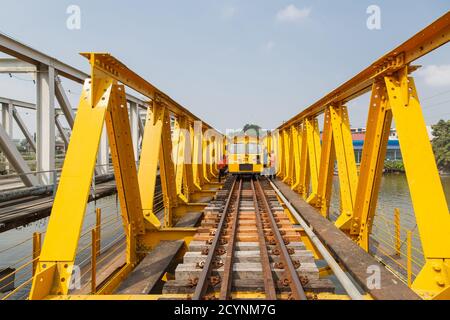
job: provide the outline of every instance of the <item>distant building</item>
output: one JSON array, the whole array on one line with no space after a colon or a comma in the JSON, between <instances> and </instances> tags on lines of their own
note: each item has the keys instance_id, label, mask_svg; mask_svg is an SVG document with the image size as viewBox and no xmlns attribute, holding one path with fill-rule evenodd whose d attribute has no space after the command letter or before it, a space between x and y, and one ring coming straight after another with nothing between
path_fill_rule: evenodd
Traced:
<instances>
[{"instance_id":1,"label":"distant building","mask_svg":"<svg viewBox=\"0 0 450 320\"><path fill-rule=\"evenodd\" d=\"M389 137L386 155L386 160L402 160L402 156L401 154L399 142L397 134L396 129L391 129ZM366 128L351 128L352 137L355 154L356 162L359 164L361 161L363 148L365 137L366 132Z\"/></svg>"}]
</instances>

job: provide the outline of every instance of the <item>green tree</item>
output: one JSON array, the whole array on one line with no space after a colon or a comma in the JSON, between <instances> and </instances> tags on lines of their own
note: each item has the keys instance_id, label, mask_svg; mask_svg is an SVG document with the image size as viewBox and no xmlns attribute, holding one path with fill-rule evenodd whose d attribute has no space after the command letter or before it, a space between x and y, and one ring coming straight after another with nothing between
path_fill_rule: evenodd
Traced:
<instances>
[{"instance_id":1,"label":"green tree","mask_svg":"<svg viewBox=\"0 0 450 320\"><path fill-rule=\"evenodd\" d=\"M438 168L443 171L450 172L450 120L445 121L441 119L437 124L432 126L432 133L434 137L432 141L432 145L433 149L435 155Z\"/></svg>"},{"instance_id":2,"label":"green tree","mask_svg":"<svg viewBox=\"0 0 450 320\"><path fill-rule=\"evenodd\" d=\"M243 129L243 132L246 133L249 131L252 132L254 132L257 137L259 138L260 134L261 127L255 124L246 124Z\"/></svg>"}]
</instances>

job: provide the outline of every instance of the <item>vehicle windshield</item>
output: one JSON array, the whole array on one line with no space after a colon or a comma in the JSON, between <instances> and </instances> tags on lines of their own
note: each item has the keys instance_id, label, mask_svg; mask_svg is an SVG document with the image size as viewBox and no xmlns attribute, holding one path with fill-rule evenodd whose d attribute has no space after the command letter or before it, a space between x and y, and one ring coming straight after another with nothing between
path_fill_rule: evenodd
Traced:
<instances>
[{"instance_id":1,"label":"vehicle windshield","mask_svg":"<svg viewBox=\"0 0 450 320\"><path fill-rule=\"evenodd\" d=\"M231 144L229 147L229 151L228 149L229 154L246 154L244 153L251 154L259 154L260 152L260 147L258 144L254 143L248 143L247 146L247 151L244 143L238 143L236 144Z\"/></svg>"}]
</instances>

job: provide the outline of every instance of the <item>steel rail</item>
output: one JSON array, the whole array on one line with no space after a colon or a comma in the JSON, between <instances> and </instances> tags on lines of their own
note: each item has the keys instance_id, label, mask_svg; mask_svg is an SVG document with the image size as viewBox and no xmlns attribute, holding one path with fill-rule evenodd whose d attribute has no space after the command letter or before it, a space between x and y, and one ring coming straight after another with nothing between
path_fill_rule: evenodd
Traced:
<instances>
[{"instance_id":1,"label":"steel rail","mask_svg":"<svg viewBox=\"0 0 450 320\"><path fill-rule=\"evenodd\" d=\"M295 267L292 261L283 238L279 230L271 208L267 200L267 198L261 185L260 180L257 180L256 187L258 193L269 218L272 230L274 234L277 246L280 250L280 257L284 265L284 274L289 282L290 287L292 292L292 297L296 300L307 300L306 295L300 280Z\"/></svg>"},{"instance_id":2,"label":"steel rail","mask_svg":"<svg viewBox=\"0 0 450 320\"><path fill-rule=\"evenodd\" d=\"M230 234L227 245L223 274L221 282L221 286L219 298L221 300L226 300L230 298L230 295L232 283L233 264L235 249L235 243L237 231L237 227L238 219L240 211L240 201L241 197L243 180L240 179L238 188L237 193L237 197L235 201L235 206L232 214L232 218Z\"/></svg>"},{"instance_id":3,"label":"steel rail","mask_svg":"<svg viewBox=\"0 0 450 320\"><path fill-rule=\"evenodd\" d=\"M208 279L211 273L212 269L212 265L213 259L216 253L221 235L228 210L229 210L230 205L234 190L236 186L236 178L234 178L227 200L221 215L220 221L217 228L213 241L209 249L207 257L203 268L199 278L197 282L196 288L192 297L192 300L201 300L204 296L208 288Z\"/></svg>"},{"instance_id":4,"label":"steel rail","mask_svg":"<svg viewBox=\"0 0 450 320\"><path fill-rule=\"evenodd\" d=\"M342 269L337 262L329 252L321 241L314 232L296 210L290 203L278 188L270 181L268 181L277 194L287 207L291 213L295 218L304 230L308 237L315 246L329 266L338 280L342 285L344 289L352 300L364 300L364 298L354 283L349 277Z\"/></svg>"},{"instance_id":5,"label":"steel rail","mask_svg":"<svg viewBox=\"0 0 450 320\"><path fill-rule=\"evenodd\" d=\"M264 232L263 225L261 217L261 213L259 209L259 205L256 193L253 178L251 181L251 186L253 194L253 200L255 208L256 224L259 240L260 253L261 257L261 261L263 272L263 276L266 298L266 299L271 300L275 300L277 299L275 286L275 282L273 276L266 242Z\"/></svg>"}]
</instances>

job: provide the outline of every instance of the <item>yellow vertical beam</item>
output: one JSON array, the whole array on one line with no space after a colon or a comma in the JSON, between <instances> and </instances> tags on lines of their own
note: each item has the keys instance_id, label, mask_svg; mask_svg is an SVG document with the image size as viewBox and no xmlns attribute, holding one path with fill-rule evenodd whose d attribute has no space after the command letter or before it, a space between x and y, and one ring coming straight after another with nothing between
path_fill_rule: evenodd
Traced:
<instances>
[{"instance_id":1,"label":"yellow vertical beam","mask_svg":"<svg viewBox=\"0 0 450 320\"><path fill-rule=\"evenodd\" d=\"M217 168L220 153L219 148L219 136L215 135L214 134L213 141L213 155L212 160L213 158L212 168L212 172L215 177L217 177L218 173L218 166Z\"/></svg>"},{"instance_id":2,"label":"yellow vertical beam","mask_svg":"<svg viewBox=\"0 0 450 320\"><path fill-rule=\"evenodd\" d=\"M172 158L172 139L169 112L165 112L164 117L162 122L161 139L159 162L160 176L164 202L164 227L168 228L173 226L173 208L177 206L178 202L176 188L174 164Z\"/></svg>"},{"instance_id":3,"label":"yellow vertical beam","mask_svg":"<svg viewBox=\"0 0 450 320\"><path fill-rule=\"evenodd\" d=\"M275 166L276 174L280 179L282 174L283 168L283 143L282 138L281 131L277 130L275 134L275 136L272 140L275 145L276 161Z\"/></svg>"},{"instance_id":4,"label":"yellow vertical beam","mask_svg":"<svg viewBox=\"0 0 450 320\"><path fill-rule=\"evenodd\" d=\"M273 150L272 137L272 133L271 131L267 131L267 134L265 138L265 143L267 150L269 153L273 153L274 152Z\"/></svg>"},{"instance_id":5,"label":"yellow vertical beam","mask_svg":"<svg viewBox=\"0 0 450 320\"><path fill-rule=\"evenodd\" d=\"M209 169L210 163L209 165L210 159L210 149L209 145L210 145L209 137L206 136L205 133L202 133L202 167L203 177L206 183L210 183L211 181L210 171Z\"/></svg>"},{"instance_id":6,"label":"yellow vertical beam","mask_svg":"<svg viewBox=\"0 0 450 320\"><path fill-rule=\"evenodd\" d=\"M211 134L209 137L209 141L208 146L209 146L208 150L208 154L209 162L208 169L210 180L217 177L216 170L216 163L217 165L216 159L217 155L216 142L216 136Z\"/></svg>"},{"instance_id":7,"label":"yellow vertical beam","mask_svg":"<svg viewBox=\"0 0 450 320\"><path fill-rule=\"evenodd\" d=\"M306 121L303 121L302 125L301 134L301 139L299 139L300 145L300 181L298 191L305 200L308 196L310 184L310 173L309 160L308 149L307 136Z\"/></svg>"},{"instance_id":8,"label":"yellow vertical beam","mask_svg":"<svg viewBox=\"0 0 450 320\"><path fill-rule=\"evenodd\" d=\"M334 173L335 158L335 152L333 138L332 123L330 107L325 110L324 117L324 122L322 138L322 148L320 164L318 185L316 201L315 200L314 206L318 208L323 216L327 217L331 198L332 181Z\"/></svg>"},{"instance_id":9,"label":"yellow vertical beam","mask_svg":"<svg viewBox=\"0 0 450 320\"><path fill-rule=\"evenodd\" d=\"M203 164L202 140L202 134L201 127L195 122L193 128L191 125L190 129L192 137L193 153L193 162L192 169L194 184L197 190L202 190L202 185L204 184L203 175L203 167L202 162Z\"/></svg>"},{"instance_id":10,"label":"yellow vertical beam","mask_svg":"<svg viewBox=\"0 0 450 320\"><path fill-rule=\"evenodd\" d=\"M136 242L136 237L144 232L144 222L142 214L143 211L140 197L138 180L132 140L124 86L120 85L113 85L111 97L105 119L113 166L117 190L125 232L127 236L127 242L131 244ZM137 261L136 248L130 245L130 250L127 251L127 261L132 264ZM128 232L130 226L131 233Z\"/></svg>"},{"instance_id":11,"label":"yellow vertical beam","mask_svg":"<svg viewBox=\"0 0 450 320\"><path fill-rule=\"evenodd\" d=\"M189 150L187 144L189 144L189 137L187 131L187 121L185 117L180 116L175 119L174 127L173 140L173 157L175 161L175 168L176 192L178 196L183 202L188 203L189 201L189 188L187 178L187 173L189 169L187 166L187 162L189 162L189 159L185 160L186 154Z\"/></svg>"},{"instance_id":12,"label":"yellow vertical beam","mask_svg":"<svg viewBox=\"0 0 450 320\"><path fill-rule=\"evenodd\" d=\"M155 192L155 187L158 170L158 164L161 146L161 141L163 122L165 116L166 110L158 101L152 101L152 108L147 110L146 124L144 130L138 175L138 180L144 218L148 222L147 226L153 229L161 226L158 219L153 211L154 198Z\"/></svg>"},{"instance_id":13,"label":"yellow vertical beam","mask_svg":"<svg viewBox=\"0 0 450 320\"><path fill-rule=\"evenodd\" d=\"M424 255L426 261L425 265L415 280L412 287L426 298L450 299L450 247L449 243L450 227L450 216L445 196L433 153L413 78L408 76L408 70L406 66L395 75L386 77L385 81L396 127L410 192Z\"/></svg>"},{"instance_id":14,"label":"yellow vertical beam","mask_svg":"<svg viewBox=\"0 0 450 320\"><path fill-rule=\"evenodd\" d=\"M289 155L288 159L287 174L287 181L286 181L290 186L294 185L295 180L295 166L294 168L295 162L294 145L296 142L295 132L294 126L292 126L288 129L287 133L288 139L288 147L287 152Z\"/></svg>"},{"instance_id":15,"label":"yellow vertical beam","mask_svg":"<svg viewBox=\"0 0 450 320\"><path fill-rule=\"evenodd\" d=\"M87 203L93 174L97 158L97 153L105 116L109 101L112 87L112 79L97 77L85 81L80 99L77 115L62 171L58 188L54 201L38 266L33 280L29 299L41 299L50 294L67 294L68 290ZM91 94L100 96L91 98ZM61 244L64 244L64 250L61 250ZM96 103L91 105L91 100Z\"/></svg>"},{"instance_id":16,"label":"yellow vertical beam","mask_svg":"<svg viewBox=\"0 0 450 320\"><path fill-rule=\"evenodd\" d=\"M291 169L290 165L291 163L290 159L291 161L290 147L291 149L290 140L290 128L288 128L282 131L283 143L283 182L290 184L290 178L289 174Z\"/></svg>"},{"instance_id":17,"label":"yellow vertical beam","mask_svg":"<svg viewBox=\"0 0 450 320\"><path fill-rule=\"evenodd\" d=\"M300 184L300 169L301 147L301 129L300 129L298 124L294 124L291 128L292 132L292 137L293 143L292 141L293 163L294 170L293 177L293 183L291 187L292 190L297 190Z\"/></svg>"},{"instance_id":18,"label":"yellow vertical beam","mask_svg":"<svg viewBox=\"0 0 450 320\"><path fill-rule=\"evenodd\" d=\"M311 193L308 198L306 202L314 202L317 195L319 173L321 153L320 135L318 122L317 118L306 119L307 140L308 150L308 154L310 171L311 181Z\"/></svg>"},{"instance_id":19,"label":"yellow vertical beam","mask_svg":"<svg viewBox=\"0 0 450 320\"><path fill-rule=\"evenodd\" d=\"M373 86L370 103L367 121L365 138L361 160L360 171L355 200L353 215L350 219L349 228L348 232L351 236L356 238L360 246L367 251L369 247L369 236L372 225L377 203L380 184L383 171L388 139L389 138L392 115L387 97L386 88L382 82L375 82Z\"/></svg>"},{"instance_id":20,"label":"yellow vertical beam","mask_svg":"<svg viewBox=\"0 0 450 320\"><path fill-rule=\"evenodd\" d=\"M355 158L353 146L349 119L348 114L347 107L342 105L330 106L330 111L333 134L333 138L336 155L337 164L341 199L341 212L339 217L336 222L336 226L343 230L348 230L352 218L356 193L358 178Z\"/></svg>"},{"instance_id":21,"label":"yellow vertical beam","mask_svg":"<svg viewBox=\"0 0 450 320\"><path fill-rule=\"evenodd\" d=\"M193 132L191 132L192 124L186 119L184 126L186 127L184 132L185 136L185 146L183 160L184 158L184 174L185 184L186 190L187 200L190 201L190 195L195 191L193 171Z\"/></svg>"},{"instance_id":22,"label":"yellow vertical beam","mask_svg":"<svg viewBox=\"0 0 450 320\"><path fill-rule=\"evenodd\" d=\"M282 130L277 132L277 138L276 136L277 146L277 160L276 158L277 166L277 175L280 179L284 179L285 175L285 153L284 134L284 130Z\"/></svg>"}]
</instances>

